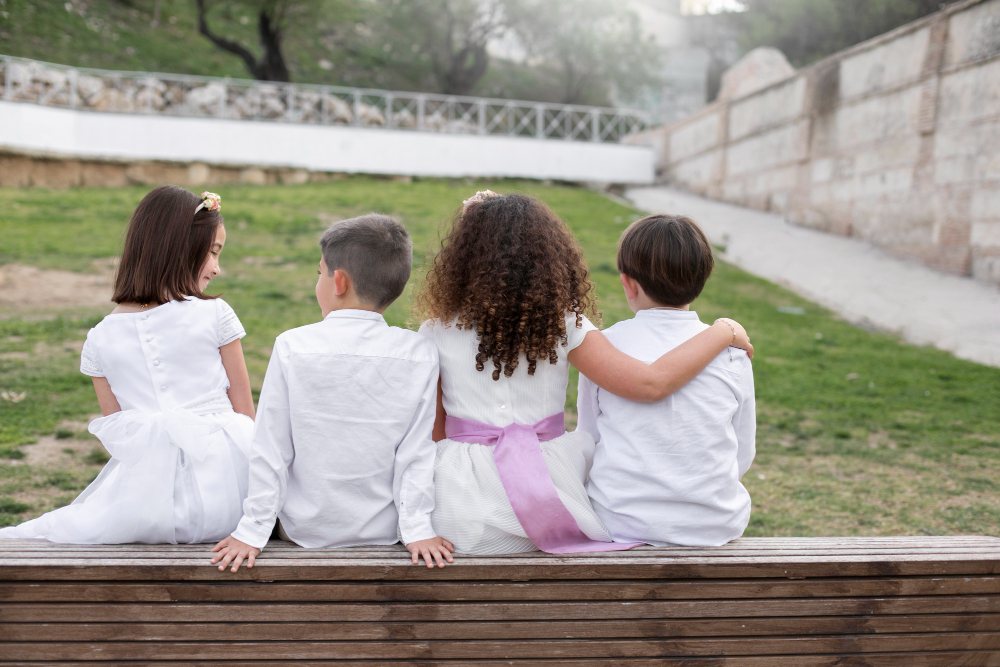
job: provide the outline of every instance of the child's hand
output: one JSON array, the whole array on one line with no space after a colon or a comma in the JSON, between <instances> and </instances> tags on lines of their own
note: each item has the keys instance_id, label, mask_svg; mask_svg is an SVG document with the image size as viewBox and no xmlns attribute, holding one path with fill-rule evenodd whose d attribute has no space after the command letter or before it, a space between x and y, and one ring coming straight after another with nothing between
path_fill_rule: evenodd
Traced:
<instances>
[{"instance_id":1,"label":"child's hand","mask_svg":"<svg viewBox=\"0 0 1000 667\"><path fill-rule=\"evenodd\" d=\"M434 537L429 539L421 540L409 543L405 546L411 554L412 563L417 565L421 556L429 569L433 568L435 559L440 568L445 567L445 560L450 563L454 562L451 554L455 551L453 544L446 540L440 537Z\"/></svg>"},{"instance_id":2,"label":"child's hand","mask_svg":"<svg viewBox=\"0 0 1000 667\"><path fill-rule=\"evenodd\" d=\"M749 336L744 327L734 320L727 318L720 318L715 322L723 322L731 327L734 335L734 339L730 346L742 349L746 351L749 358L752 359L754 351L753 347L749 340Z\"/></svg>"},{"instance_id":3,"label":"child's hand","mask_svg":"<svg viewBox=\"0 0 1000 667\"><path fill-rule=\"evenodd\" d=\"M249 545L229 536L217 544L211 551L218 552L211 560L212 565L220 561L219 570L223 572L232 560L231 572L236 573L241 563L246 559L248 569L253 567L256 556L260 554L260 549Z\"/></svg>"}]
</instances>

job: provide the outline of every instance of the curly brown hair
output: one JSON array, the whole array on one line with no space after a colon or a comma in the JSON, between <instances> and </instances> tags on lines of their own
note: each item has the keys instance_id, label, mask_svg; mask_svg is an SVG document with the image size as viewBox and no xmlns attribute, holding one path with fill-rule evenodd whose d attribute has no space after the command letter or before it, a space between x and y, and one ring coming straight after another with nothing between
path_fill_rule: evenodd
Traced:
<instances>
[{"instance_id":1,"label":"curly brown hair","mask_svg":"<svg viewBox=\"0 0 1000 667\"><path fill-rule=\"evenodd\" d=\"M457 217L438 254L431 260L423 289L416 299L417 310L425 317L448 323L457 317L457 327L476 331L479 341L475 367L481 372L488 361L493 361L493 380L499 380L500 372L509 378L518 366L521 355L527 358L529 375L533 375L538 361L546 359L554 365L558 359L557 346L567 344L566 313L576 313L576 327L582 326L582 315L597 316L588 269L579 246L564 222L540 200L519 194L493 196L471 204Z\"/></svg>"}]
</instances>

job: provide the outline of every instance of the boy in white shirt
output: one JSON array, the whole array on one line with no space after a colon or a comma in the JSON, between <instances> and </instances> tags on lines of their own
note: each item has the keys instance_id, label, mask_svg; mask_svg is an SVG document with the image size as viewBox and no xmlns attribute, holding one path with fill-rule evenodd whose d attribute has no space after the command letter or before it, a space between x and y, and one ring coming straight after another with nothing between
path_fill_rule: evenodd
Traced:
<instances>
[{"instance_id":1,"label":"boy in white shirt","mask_svg":"<svg viewBox=\"0 0 1000 667\"><path fill-rule=\"evenodd\" d=\"M415 332L388 326L381 314L402 292L411 273L412 242L402 225L386 215L370 214L335 223L322 236L316 296L324 317L323 321L287 331L277 337L261 392L251 450L249 492L244 504L244 515L233 534L216 545L212 563L236 572L245 558L249 569L270 537L277 521L279 536L305 547L338 547L391 544L403 540L415 565L421 555L429 568L452 560L453 545L435 534L430 518L435 502L433 474L436 446L431 437L436 411L439 355L433 343Z\"/></svg>"},{"instance_id":2,"label":"boy in white shirt","mask_svg":"<svg viewBox=\"0 0 1000 667\"><path fill-rule=\"evenodd\" d=\"M755 405L752 367L744 350L729 348L681 390L657 403L643 404L623 399L600 389L581 374L578 395L579 427L592 435L597 445L587 488L594 507L615 541L697 546L718 546L742 535L750 516L750 497L740 480L750 466L755 453ZM619 350L648 363L707 328L688 306L700 293L714 266L711 245L695 222L683 216L652 215L633 223L621 236L617 261L626 298L635 316L603 331Z\"/></svg>"}]
</instances>

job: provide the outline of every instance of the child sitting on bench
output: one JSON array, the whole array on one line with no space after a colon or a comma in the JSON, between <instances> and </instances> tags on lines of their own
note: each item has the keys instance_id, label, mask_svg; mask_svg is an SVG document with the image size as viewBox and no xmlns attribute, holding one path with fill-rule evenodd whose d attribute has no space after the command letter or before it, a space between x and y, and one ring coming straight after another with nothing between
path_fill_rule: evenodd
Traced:
<instances>
[{"instance_id":1,"label":"child sitting on bench","mask_svg":"<svg viewBox=\"0 0 1000 667\"><path fill-rule=\"evenodd\" d=\"M520 194L500 195L486 190L468 199L427 272L427 281L416 303L429 318L420 329L438 347L441 369L441 387L435 431L436 440L434 528L452 542L459 553L494 554L542 550L557 554L626 549L634 545L615 543L589 504L584 483L595 443L587 432L565 432L563 414L570 363L604 389L638 400L658 400L681 388L731 343L753 348L739 323L724 321L648 365L616 350L586 317L595 314L588 272L581 250L566 225L542 202Z\"/></svg>"},{"instance_id":2,"label":"child sitting on bench","mask_svg":"<svg viewBox=\"0 0 1000 667\"><path fill-rule=\"evenodd\" d=\"M216 545L212 562L236 572L245 558L249 568L270 537L277 521L279 536L304 547L343 547L361 545L388 545L403 540L416 564L420 555L430 568L451 560L451 544L434 534L430 516L434 506L433 466L436 448L431 438L438 380L438 354L433 344L416 333L387 325L381 314L403 291L411 272L412 242L402 225L385 215L369 214L334 224L322 236L316 296L325 319L320 322L287 331L277 337L259 399L257 425L251 447L249 496L244 504L244 515L233 534Z\"/></svg>"},{"instance_id":3,"label":"child sitting on bench","mask_svg":"<svg viewBox=\"0 0 1000 667\"><path fill-rule=\"evenodd\" d=\"M581 374L578 395L579 429L592 435L597 444L587 489L594 508L616 541L639 541L657 545L716 546L741 536L750 518L750 497L740 480L750 466L755 454L755 408L751 362L744 350L731 348L722 352L689 383L660 402L643 404L617 396ZM603 330L614 347L642 361L651 362L709 328L688 306L701 292L714 266L711 247L700 228L689 217L653 215L633 223L621 237L617 261L624 292L635 317Z\"/></svg>"},{"instance_id":4,"label":"child sitting on bench","mask_svg":"<svg viewBox=\"0 0 1000 667\"><path fill-rule=\"evenodd\" d=\"M228 533L239 518L247 489L247 467L254 412L250 384L240 340L246 334L235 312L225 301L206 294L210 281L221 272L219 257L227 240L219 196L205 191L200 197L177 186L161 186L148 193L137 206L127 229L112 299L118 306L89 332L81 356L81 373L91 376L103 416L88 427L113 457L98 476L73 503L15 527L0 528L0 538L42 538L61 543L90 544L214 542Z\"/></svg>"}]
</instances>

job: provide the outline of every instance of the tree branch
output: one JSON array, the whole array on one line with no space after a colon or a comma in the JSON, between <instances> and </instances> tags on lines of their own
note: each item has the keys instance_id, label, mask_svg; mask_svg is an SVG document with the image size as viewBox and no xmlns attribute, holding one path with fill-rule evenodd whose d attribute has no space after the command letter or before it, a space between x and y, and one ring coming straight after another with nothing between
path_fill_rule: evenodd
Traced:
<instances>
[{"instance_id":1,"label":"tree branch","mask_svg":"<svg viewBox=\"0 0 1000 667\"><path fill-rule=\"evenodd\" d=\"M249 50L238 43L221 37L214 34L208 26L206 19L206 13L205 0L197 0L199 32L217 46L242 58L253 77L259 80L266 80L255 57Z\"/></svg>"}]
</instances>

